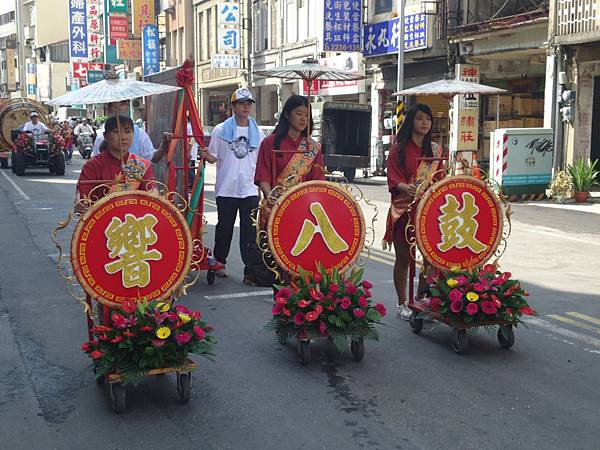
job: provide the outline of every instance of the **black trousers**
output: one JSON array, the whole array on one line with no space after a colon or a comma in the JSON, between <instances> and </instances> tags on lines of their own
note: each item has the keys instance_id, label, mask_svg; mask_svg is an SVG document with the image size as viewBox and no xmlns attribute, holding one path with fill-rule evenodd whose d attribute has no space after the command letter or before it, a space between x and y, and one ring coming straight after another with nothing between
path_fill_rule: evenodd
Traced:
<instances>
[{"instance_id":1,"label":"black trousers","mask_svg":"<svg viewBox=\"0 0 600 450\"><path fill-rule=\"evenodd\" d=\"M245 267L247 263L248 244L256 240L256 230L251 221L251 211L258 207L258 196L251 196L244 198L220 197L216 198L218 217L218 222L216 226L215 235L214 256L217 261L225 264L230 250L235 221L239 210L240 224L240 252Z\"/></svg>"}]
</instances>

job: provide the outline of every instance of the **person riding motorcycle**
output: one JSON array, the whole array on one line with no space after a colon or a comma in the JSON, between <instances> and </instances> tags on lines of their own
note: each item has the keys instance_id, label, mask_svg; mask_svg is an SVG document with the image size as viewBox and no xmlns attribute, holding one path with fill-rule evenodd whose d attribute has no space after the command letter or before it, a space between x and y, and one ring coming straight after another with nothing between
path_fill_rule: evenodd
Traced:
<instances>
[{"instance_id":1,"label":"person riding motorcycle","mask_svg":"<svg viewBox=\"0 0 600 450\"><path fill-rule=\"evenodd\" d=\"M83 118L83 121L74 128L74 133L77 137L77 142L80 154L85 158L89 157L92 153L93 143L93 138L94 130L87 118Z\"/></svg>"}]
</instances>

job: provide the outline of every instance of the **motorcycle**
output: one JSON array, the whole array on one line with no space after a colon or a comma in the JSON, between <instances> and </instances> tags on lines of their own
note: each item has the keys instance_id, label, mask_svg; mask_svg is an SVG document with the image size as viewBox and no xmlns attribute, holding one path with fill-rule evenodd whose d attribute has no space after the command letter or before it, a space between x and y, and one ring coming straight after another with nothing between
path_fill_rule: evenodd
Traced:
<instances>
[{"instance_id":1,"label":"motorcycle","mask_svg":"<svg viewBox=\"0 0 600 450\"><path fill-rule=\"evenodd\" d=\"M91 134L87 132L83 132L79 134L78 141L78 150L81 155L84 159L88 159L91 157L93 149L93 140Z\"/></svg>"}]
</instances>

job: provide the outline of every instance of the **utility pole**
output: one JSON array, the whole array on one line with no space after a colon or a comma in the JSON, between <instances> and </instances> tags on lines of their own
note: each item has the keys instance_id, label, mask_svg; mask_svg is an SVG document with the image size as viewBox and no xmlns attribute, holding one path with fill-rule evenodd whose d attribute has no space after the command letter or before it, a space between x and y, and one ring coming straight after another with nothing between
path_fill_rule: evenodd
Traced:
<instances>
[{"instance_id":1,"label":"utility pole","mask_svg":"<svg viewBox=\"0 0 600 450\"><path fill-rule=\"evenodd\" d=\"M19 88L21 92L21 97L26 98L27 96L26 70L25 51L24 32L23 25L22 6L21 4L22 0L15 0L15 20L17 39L17 49L19 73Z\"/></svg>"},{"instance_id":2,"label":"utility pole","mask_svg":"<svg viewBox=\"0 0 600 450\"><path fill-rule=\"evenodd\" d=\"M405 9L405 0L397 0L398 18L398 30L399 34L398 45L398 59L397 82L397 92L398 92L404 89L404 31ZM398 97L399 100L404 97Z\"/></svg>"}]
</instances>

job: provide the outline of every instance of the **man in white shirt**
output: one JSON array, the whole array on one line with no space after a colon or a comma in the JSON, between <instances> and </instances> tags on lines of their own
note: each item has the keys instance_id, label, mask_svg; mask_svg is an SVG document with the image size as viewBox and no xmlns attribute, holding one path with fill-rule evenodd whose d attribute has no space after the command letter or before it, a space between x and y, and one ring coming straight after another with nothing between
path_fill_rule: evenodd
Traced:
<instances>
[{"instance_id":1,"label":"man in white shirt","mask_svg":"<svg viewBox=\"0 0 600 450\"><path fill-rule=\"evenodd\" d=\"M160 161L164 156L168 149L168 145L172 137L172 133L163 133L161 144L158 150L155 149L150 138L144 129L134 125L134 137L133 142L129 150L130 153L155 163ZM106 111L108 115L124 114L129 115L129 105L128 101L120 101L107 104ZM103 129L97 131L97 136L94 145L92 156L97 156L100 152L100 146L104 140Z\"/></svg>"},{"instance_id":2,"label":"man in white shirt","mask_svg":"<svg viewBox=\"0 0 600 450\"><path fill-rule=\"evenodd\" d=\"M250 116L254 100L250 91L246 88L239 88L231 96L233 116L214 128L208 149L201 149L199 153L201 158L217 165L215 192L218 214L218 221L215 232L215 243L213 251L215 259L222 264L226 264L232 240L235 221L239 210L240 224L240 250L244 266L244 282L249 284L247 265L249 244L257 238L251 219L251 211L258 207L258 190L254 182L258 150L264 134L258 127L255 120ZM218 276L227 276L227 270L216 271Z\"/></svg>"},{"instance_id":3,"label":"man in white shirt","mask_svg":"<svg viewBox=\"0 0 600 450\"><path fill-rule=\"evenodd\" d=\"M29 132L35 135L40 134L44 132L48 132L49 130L47 126L43 123L39 121L39 116L37 112L33 111L30 115L30 121L26 122L21 131L25 133Z\"/></svg>"}]
</instances>

